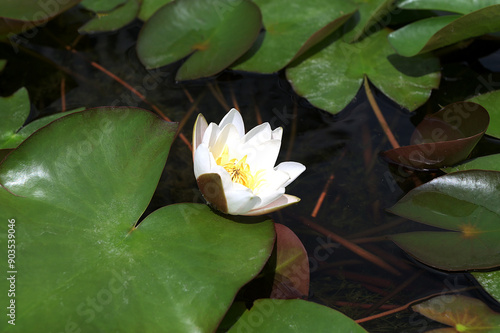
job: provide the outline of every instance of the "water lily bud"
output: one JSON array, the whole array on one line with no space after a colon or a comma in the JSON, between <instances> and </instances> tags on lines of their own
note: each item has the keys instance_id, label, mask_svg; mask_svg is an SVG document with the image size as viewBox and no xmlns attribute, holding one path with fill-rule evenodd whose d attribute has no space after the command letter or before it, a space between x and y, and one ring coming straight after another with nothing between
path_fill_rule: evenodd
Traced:
<instances>
[{"instance_id":1,"label":"water lily bud","mask_svg":"<svg viewBox=\"0 0 500 333\"><path fill-rule=\"evenodd\" d=\"M268 122L257 126L245 134L243 119L238 111L233 108L226 115L218 125L214 123L208 124L203 115L199 115L194 126L193 137L193 150L194 172L200 190L206 200L214 207L224 213L235 215L260 215L272 212L300 201L298 197L285 194L285 187L295 180L306 168L301 163L293 162L284 162L275 166L281 145L282 127L272 130Z\"/></svg>"}]
</instances>

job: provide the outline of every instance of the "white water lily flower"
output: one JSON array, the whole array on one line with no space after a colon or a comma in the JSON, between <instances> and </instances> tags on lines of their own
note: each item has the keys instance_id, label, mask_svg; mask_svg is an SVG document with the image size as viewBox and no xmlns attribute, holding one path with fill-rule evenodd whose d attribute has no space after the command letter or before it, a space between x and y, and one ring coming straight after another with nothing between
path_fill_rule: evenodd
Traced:
<instances>
[{"instance_id":1,"label":"white water lily flower","mask_svg":"<svg viewBox=\"0 0 500 333\"><path fill-rule=\"evenodd\" d=\"M208 125L203 115L199 115L194 126L193 137L193 147L194 173L200 190L207 201L217 209L225 213L235 215L260 215L272 212L300 201L298 197L285 194L285 187L295 180L305 169L305 165L295 162L283 162L275 167L281 144L282 132L282 127L272 130L268 122L257 126L245 134L243 119L238 111L233 108L226 115L218 125L214 123Z\"/></svg>"}]
</instances>

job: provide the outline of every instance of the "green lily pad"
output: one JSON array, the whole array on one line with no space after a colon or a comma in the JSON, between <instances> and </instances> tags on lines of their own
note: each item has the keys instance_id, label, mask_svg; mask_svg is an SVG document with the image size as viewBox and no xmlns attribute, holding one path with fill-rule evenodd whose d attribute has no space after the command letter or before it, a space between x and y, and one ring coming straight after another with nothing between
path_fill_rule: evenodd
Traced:
<instances>
[{"instance_id":1,"label":"green lily pad","mask_svg":"<svg viewBox=\"0 0 500 333\"><path fill-rule=\"evenodd\" d=\"M412 232L393 235L391 239L404 250L427 265L451 271L492 268L500 265L500 244L498 240L500 236L500 208L497 202L500 191L500 172L479 170L458 172L439 177L412 190L395 205L388 210L392 213L429 225L441 228L448 231L430 231Z\"/></svg>"},{"instance_id":2,"label":"green lily pad","mask_svg":"<svg viewBox=\"0 0 500 333\"><path fill-rule=\"evenodd\" d=\"M349 31L343 36L344 41L352 43L370 35L373 32L377 31L383 25L382 21L391 14L392 9L394 9L394 0L354 0L358 8L358 13L346 23L344 30Z\"/></svg>"},{"instance_id":3,"label":"green lily pad","mask_svg":"<svg viewBox=\"0 0 500 333\"><path fill-rule=\"evenodd\" d=\"M482 272L472 272L472 274L485 290L494 298L500 303L500 270L494 270L496 271Z\"/></svg>"},{"instance_id":4,"label":"green lily pad","mask_svg":"<svg viewBox=\"0 0 500 333\"><path fill-rule=\"evenodd\" d=\"M494 136L500 139L500 90L491 91L491 92L476 96L468 100L468 101L476 103L483 106L488 112L491 120L488 128L486 134ZM488 82L485 83L488 84Z\"/></svg>"},{"instance_id":5,"label":"green lily pad","mask_svg":"<svg viewBox=\"0 0 500 333\"><path fill-rule=\"evenodd\" d=\"M463 14L467 14L485 7L491 6L496 4L500 4L500 0L482 0L478 1L464 0L405 0L401 1L397 4L399 8L406 9L433 10L446 11Z\"/></svg>"},{"instance_id":6,"label":"green lily pad","mask_svg":"<svg viewBox=\"0 0 500 333\"><path fill-rule=\"evenodd\" d=\"M40 330L40 323L56 332L79 329L83 332L160 332L166 329L173 332L214 331L230 305L238 289L260 271L270 254L274 240L273 222L269 221L251 224L236 223L212 212L205 204L178 204L161 208L147 217L135 228L137 221L148 205L163 169L177 127L144 110L125 108L101 108L73 114L53 122L26 140L0 164L0 208L3 220L15 219L16 261L11 269L16 271L16 313L19 325L12 328L4 320L0 325L2 331L21 329L24 333ZM1 246L7 247L8 223L0 226ZM3 278L0 287L8 290L8 280Z\"/></svg>"},{"instance_id":7,"label":"green lily pad","mask_svg":"<svg viewBox=\"0 0 500 333\"><path fill-rule=\"evenodd\" d=\"M7 62L6 60L1 60L0 58L0 72L3 70Z\"/></svg>"},{"instance_id":8,"label":"green lily pad","mask_svg":"<svg viewBox=\"0 0 500 333\"><path fill-rule=\"evenodd\" d=\"M237 65L232 68L238 70L263 73L271 73L276 72L284 67L291 61L319 42L343 24L356 11L356 7L350 2L334 2L327 0L314 0L306 2L298 0L293 1L287 0L270 1L264 0L255 0L262 13L263 23L266 30L249 51L237 61Z\"/></svg>"},{"instance_id":9,"label":"green lily pad","mask_svg":"<svg viewBox=\"0 0 500 333\"><path fill-rule=\"evenodd\" d=\"M438 86L440 77L439 70L439 62L437 58L430 56L407 58L397 55L387 41L388 30L381 30L359 42L350 44L343 41L341 33L337 31L324 41L320 43L320 52L315 48L316 53L306 53L309 57L300 58L286 70L287 77L298 94L308 99L310 103L317 107L332 113L338 113L354 98L360 87L365 76L386 95L397 103L410 110L414 110L425 102L430 95L432 89Z\"/></svg>"},{"instance_id":10,"label":"green lily pad","mask_svg":"<svg viewBox=\"0 0 500 333\"><path fill-rule=\"evenodd\" d=\"M107 12L111 11L124 4L128 1L126 0L84 0L80 2L80 5L86 9L96 12Z\"/></svg>"},{"instance_id":11,"label":"green lily pad","mask_svg":"<svg viewBox=\"0 0 500 333\"><path fill-rule=\"evenodd\" d=\"M16 136L16 132L21 128L29 115L30 111L30 104L28 92L25 88L21 88L12 95L7 97L0 97L0 116L2 120L0 122L0 148L14 148L18 145L9 145L8 143L12 138Z\"/></svg>"},{"instance_id":12,"label":"green lily pad","mask_svg":"<svg viewBox=\"0 0 500 333\"><path fill-rule=\"evenodd\" d=\"M82 111L83 108L73 110L62 113L55 114L35 120L23 127L30 112L30 102L27 90L25 88L21 88L11 96L2 98L0 96L0 109L2 120L0 124L0 149L11 149L16 147L23 141L37 130L46 125L54 120L72 113Z\"/></svg>"},{"instance_id":13,"label":"green lily pad","mask_svg":"<svg viewBox=\"0 0 500 333\"><path fill-rule=\"evenodd\" d=\"M500 154L492 154L494 155L483 156L472 160L454 167L446 168L442 169L447 173L459 171L471 170L478 169L483 170L500 171Z\"/></svg>"},{"instance_id":14,"label":"green lily pad","mask_svg":"<svg viewBox=\"0 0 500 333\"><path fill-rule=\"evenodd\" d=\"M500 314L492 310L484 303L477 299L461 295L441 295L411 307L413 310L431 319L453 327L449 332L481 332L485 333L490 332L498 332L500 329ZM427 332L442 332L439 330L433 330Z\"/></svg>"},{"instance_id":15,"label":"green lily pad","mask_svg":"<svg viewBox=\"0 0 500 333\"><path fill-rule=\"evenodd\" d=\"M159 10L145 23L138 38L137 47L138 57L147 68L156 68L172 63L185 57L190 56L181 66L176 75L176 80L187 80L210 76L218 73L230 65L251 47L258 35L261 25L261 15L258 7L253 3L245 0L232 2L221 2L216 4L208 0L186 0L182 1L175 1L166 5Z\"/></svg>"},{"instance_id":16,"label":"green lily pad","mask_svg":"<svg viewBox=\"0 0 500 333\"><path fill-rule=\"evenodd\" d=\"M500 14L500 5L493 5L462 16L458 15L451 15L434 17L418 21L407 25L391 33L388 38L390 43L399 54L409 57L428 52L467 39L498 31L500 31L500 20L497 19Z\"/></svg>"},{"instance_id":17,"label":"green lily pad","mask_svg":"<svg viewBox=\"0 0 500 333\"><path fill-rule=\"evenodd\" d=\"M49 1L29 0L10 0L6 1L0 1L0 37L4 36L8 36L20 33L33 28L39 25L45 24L48 20L78 4L82 0Z\"/></svg>"},{"instance_id":18,"label":"green lily pad","mask_svg":"<svg viewBox=\"0 0 500 333\"><path fill-rule=\"evenodd\" d=\"M411 145L397 148L383 152L383 156L396 164L405 165L419 169L434 169L454 165L466 159L487 130L490 119L488 113L483 107L478 104L470 102L457 102L446 106L436 113L425 117L416 128L411 139Z\"/></svg>"},{"instance_id":19,"label":"green lily pad","mask_svg":"<svg viewBox=\"0 0 500 333\"><path fill-rule=\"evenodd\" d=\"M299 300L260 299L255 301L251 309L245 312L227 333L246 332L287 333L320 332L343 333L347 332L354 333L366 333L366 331L354 321L341 313L330 308L315 303Z\"/></svg>"},{"instance_id":20,"label":"green lily pad","mask_svg":"<svg viewBox=\"0 0 500 333\"><path fill-rule=\"evenodd\" d=\"M140 11L138 16L141 20L145 21L149 19L156 11L166 4L171 2L174 0L142 0Z\"/></svg>"},{"instance_id":21,"label":"green lily pad","mask_svg":"<svg viewBox=\"0 0 500 333\"><path fill-rule=\"evenodd\" d=\"M96 17L91 20L81 27L78 31L81 33L95 33L107 31L114 31L119 29L131 22L135 19L139 11L140 3L136 0L128 0L128 1L109 12L96 12Z\"/></svg>"}]
</instances>

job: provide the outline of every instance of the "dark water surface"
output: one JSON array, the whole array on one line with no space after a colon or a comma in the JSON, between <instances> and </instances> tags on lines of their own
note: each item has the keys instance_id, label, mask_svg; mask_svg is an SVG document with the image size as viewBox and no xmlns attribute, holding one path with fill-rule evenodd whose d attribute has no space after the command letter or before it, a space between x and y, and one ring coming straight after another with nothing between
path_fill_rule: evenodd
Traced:
<instances>
[{"instance_id":1,"label":"dark water surface","mask_svg":"<svg viewBox=\"0 0 500 333\"><path fill-rule=\"evenodd\" d=\"M117 32L79 38L76 29L89 17L78 10L72 10L48 24L48 28L32 38L16 54L10 45L0 43L0 58L8 58L8 66L0 76L0 95L7 96L22 86L28 87L32 103L31 119L61 111L61 85L63 80L66 108L105 106L110 105L136 106L151 110L152 106L145 103L123 86L94 66L92 61L110 71L134 87L171 119L185 122L182 133L190 139L195 116L202 112L208 121L218 122L231 107L238 106L243 116L247 130L264 121L284 128L284 138L278 162L289 160L303 163L308 168L286 191L303 199L300 203L272 215L273 220L291 228L304 243L311 260L310 300L336 309L355 319L366 317L435 293L474 286L466 274L449 274L431 269L413 260L385 237L392 234L422 228L419 224L387 213L386 209L396 203L405 193L396 181L387 164L377 155L391 146L377 121L363 89L344 111L335 116L315 108L294 92L283 73L265 76L226 72L213 79L181 84L175 83L173 78L178 64L151 71L145 70L138 60L134 49L141 22L136 22ZM443 75L440 90L434 92L429 102L412 114L396 105L372 87L380 107L400 144L407 144L415 125L425 113L433 112L451 102L461 100L477 93L499 88L500 77L498 73L499 45L488 41L476 41L463 50L458 50L443 58ZM181 140L177 139L172 147L164 173L146 215L159 207L178 202L202 202L193 176L191 152ZM408 310L363 323L369 332L421 332L440 325ZM398 272L390 272L375 265L305 225L303 221L311 221L351 241L388 262ZM328 179L332 179L323 202L315 217L311 216ZM489 152L498 150L498 143L493 140L483 140L481 150ZM406 190L416 185L412 177L402 176ZM468 294L489 301L487 296L472 289ZM64 47L73 44L78 53L71 52ZM193 113L185 119L187 110Z\"/></svg>"}]
</instances>

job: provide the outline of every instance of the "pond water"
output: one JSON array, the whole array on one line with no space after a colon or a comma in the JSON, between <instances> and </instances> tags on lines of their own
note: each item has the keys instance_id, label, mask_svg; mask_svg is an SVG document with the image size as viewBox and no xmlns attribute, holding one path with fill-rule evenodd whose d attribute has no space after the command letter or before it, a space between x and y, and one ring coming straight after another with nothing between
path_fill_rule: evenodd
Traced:
<instances>
[{"instance_id":1,"label":"pond water","mask_svg":"<svg viewBox=\"0 0 500 333\"><path fill-rule=\"evenodd\" d=\"M183 133L189 140L196 115L202 112L208 121L218 122L231 107L238 107L248 129L262 122L270 122L273 128L280 126L285 130L279 161L292 160L304 164L308 169L287 189L287 193L301 197L301 202L272 215L273 220L288 226L297 234L306 247L311 263L310 300L336 309L356 320L398 307L428 295L475 286L465 273L450 274L431 269L415 261L386 238L392 234L422 228L419 224L390 214L385 210L393 205L410 189L429 176L432 172L396 178L404 184L397 183L386 161L380 158L379 153L392 148L361 88L354 100L339 115L333 115L314 107L295 93L282 72L275 75L254 75L226 72L212 79L182 84L175 83L173 78L178 64L147 72L138 60L134 49L141 22L136 22L117 32L79 38L76 30L89 16L74 8L58 18L15 53L10 45L0 44L0 58L7 58L10 64L0 76L0 95L7 96L22 86L28 87L33 105L30 120L66 109L113 105L136 106L151 110L153 104L172 120L181 122ZM464 99L473 94L499 88L500 77L498 73L499 43L479 40L442 58L443 72L440 91L435 91L429 101L412 115L372 88L379 106L400 145L407 144L416 123L427 113L437 111L441 105ZM191 153L183 141L178 137L171 150L167 164L155 194L145 215L162 206L180 202L202 202L193 174ZM421 332L440 325L408 309L361 324L370 332ZM387 262L394 270L381 268L308 226L310 221L346 239ZM475 155L500 151L500 144L492 139L483 139ZM143 94L149 103L143 101L93 63L113 73ZM474 288L463 293L489 301L486 295ZM66 45L72 45L77 52L69 52ZM318 204L323 192L323 201Z\"/></svg>"}]
</instances>

